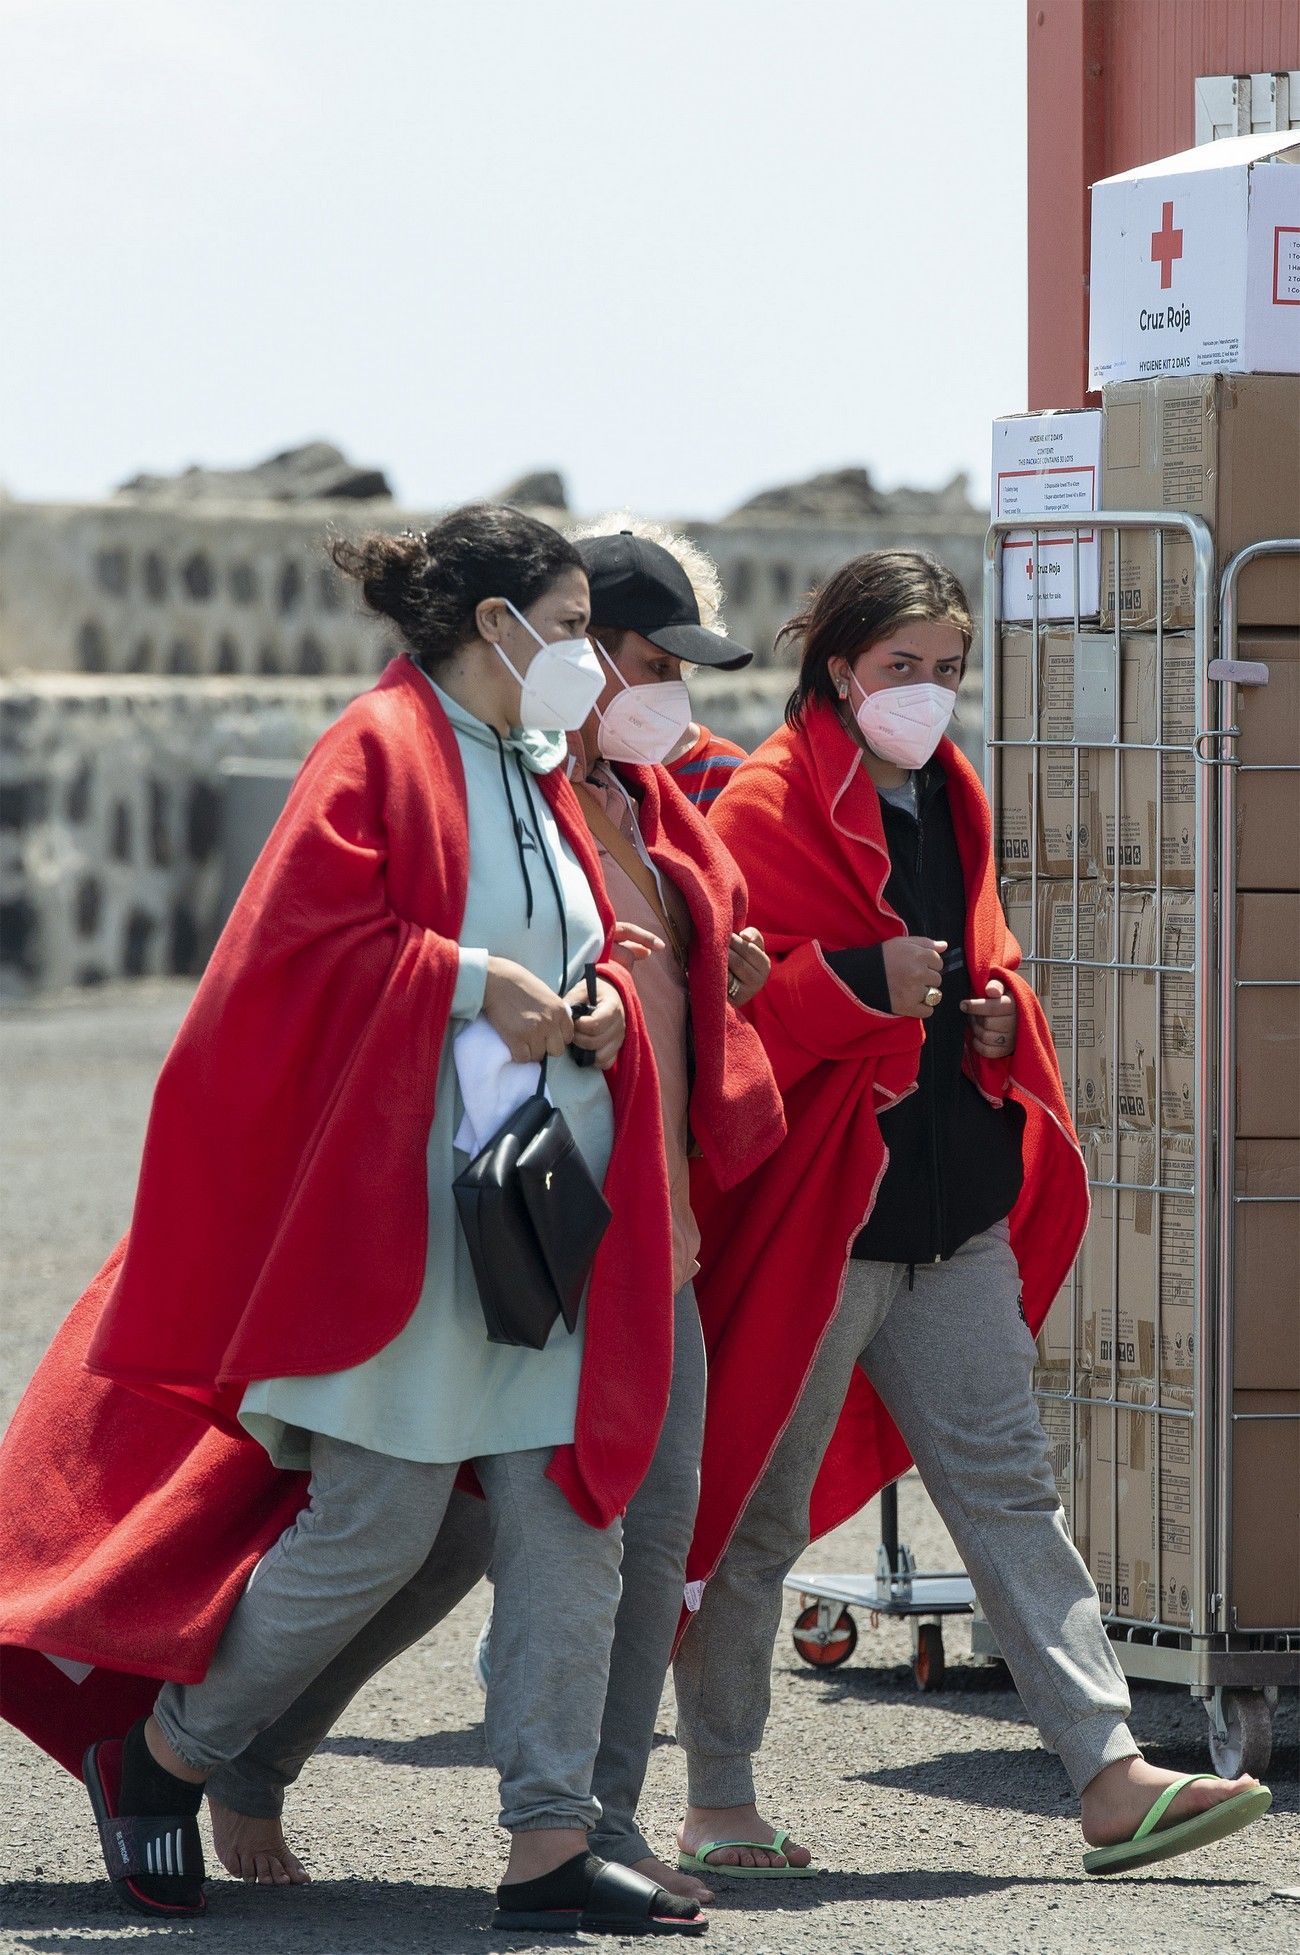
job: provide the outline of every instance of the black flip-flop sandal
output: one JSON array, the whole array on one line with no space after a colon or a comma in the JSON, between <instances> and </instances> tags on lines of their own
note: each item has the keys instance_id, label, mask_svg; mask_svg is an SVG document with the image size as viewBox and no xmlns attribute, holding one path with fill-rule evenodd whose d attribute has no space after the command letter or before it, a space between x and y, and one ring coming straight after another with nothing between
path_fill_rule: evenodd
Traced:
<instances>
[{"instance_id":1,"label":"black flip-flop sandal","mask_svg":"<svg viewBox=\"0 0 1300 1955\"><path fill-rule=\"evenodd\" d=\"M679 1900L648 1878L618 1863L605 1862L592 1879L582 1908L512 1910L498 1906L491 1923L493 1929L549 1933L589 1933L632 1936L655 1935L703 1936L709 1924L697 1907L694 1917L660 1913L664 1902Z\"/></svg>"},{"instance_id":2,"label":"black flip-flop sandal","mask_svg":"<svg viewBox=\"0 0 1300 1955\"><path fill-rule=\"evenodd\" d=\"M192 1815L138 1816L119 1813L123 1745L120 1739L91 1744L83 1757L83 1776L98 1826L107 1872L121 1903L139 1913L175 1919L203 1914L207 1905L201 1882L207 1877L197 1819ZM198 1883L198 1899L192 1904L152 1898L136 1884L139 1877L181 1879Z\"/></svg>"}]
</instances>

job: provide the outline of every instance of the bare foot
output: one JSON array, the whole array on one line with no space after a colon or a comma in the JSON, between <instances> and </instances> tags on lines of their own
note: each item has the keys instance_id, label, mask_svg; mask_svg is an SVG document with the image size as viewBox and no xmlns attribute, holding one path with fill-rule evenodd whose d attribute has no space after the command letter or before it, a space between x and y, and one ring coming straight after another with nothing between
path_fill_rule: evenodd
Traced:
<instances>
[{"instance_id":1,"label":"bare foot","mask_svg":"<svg viewBox=\"0 0 1300 1955\"><path fill-rule=\"evenodd\" d=\"M239 1813L209 1798L209 1808L215 1852L228 1873L249 1883L269 1885L309 1884L311 1876L287 1846L280 1822L277 1818L254 1818Z\"/></svg>"},{"instance_id":2,"label":"bare foot","mask_svg":"<svg viewBox=\"0 0 1300 1955\"><path fill-rule=\"evenodd\" d=\"M1178 1775L1151 1765L1140 1756L1132 1756L1107 1765L1086 1787L1081 1798L1081 1824L1085 1840L1095 1848L1130 1840L1157 1797ZM1160 1831L1239 1794L1255 1789L1259 1781L1245 1774L1235 1780L1199 1780L1185 1787L1168 1808L1155 1831Z\"/></svg>"},{"instance_id":3,"label":"bare foot","mask_svg":"<svg viewBox=\"0 0 1300 1955\"><path fill-rule=\"evenodd\" d=\"M754 1803L731 1808L708 1808L689 1806L678 1836L682 1851L692 1854L709 1841L737 1839L759 1841L772 1841L778 1830L772 1823L761 1818ZM710 1856L709 1866L722 1870L729 1866L809 1866L812 1857L810 1851L788 1839L781 1851L766 1851L761 1847L725 1848Z\"/></svg>"},{"instance_id":4,"label":"bare foot","mask_svg":"<svg viewBox=\"0 0 1300 1955\"><path fill-rule=\"evenodd\" d=\"M714 1898L713 1892L699 1879L670 1867L654 1855L633 1863L633 1870L645 1876L672 1894L704 1905Z\"/></svg>"}]
</instances>

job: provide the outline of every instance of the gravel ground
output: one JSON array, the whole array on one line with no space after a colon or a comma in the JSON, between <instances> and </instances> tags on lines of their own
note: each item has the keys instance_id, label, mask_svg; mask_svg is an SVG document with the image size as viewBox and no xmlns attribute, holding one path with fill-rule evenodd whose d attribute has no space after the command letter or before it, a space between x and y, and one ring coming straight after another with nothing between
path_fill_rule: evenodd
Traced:
<instances>
[{"instance_id":1,"label":"gravel ground","mask_svg":"<svg viewBox=\"0 0 1300 1955\"><path fill-rule=\"evenodd\" d=\"M925 1696L913 1686L906 1630L859 1619L860 1648L846 1669L820 1676L801 1665L785 1635L778 1645L763 1782L767 1808L813 1846L830 1873L807 1885L720 1888L705 1947L754 1955L845 1955L871 1950L963 1955L968 1951L1207 1950L1294 1951L1300 1938L1300 1902L1274 1890L1300 1886L1300 1774L1295 1695L1282 1700L1272 1772L1275 1811L1263 1825L1190 1860L1107 1885L1083 1878L1069 1788L1055 1760L1041 1750L1001 1669L969 1663L964 1625L948 1631L948 1688ZM78 1785L8 1727L0 1727L0 1948L51 1951L104 1949L163 1937L243 1955L352 1955L352 1951L488 1951L564 1945L503 1939L485 1926L500 1862L494 1790L469 1663L486 1598L476 1594L431 1638L394 1665L357 1700L303 1779L289 1810L294 1838L315 1877L306 1889L261 1891L214 1879L205 1922L160 1928L120 1914L106 1887L88 1808ZM3 1413L6 1418L59 1318L126 1222L153 1075L189 997L186 987L159 984L9 1012L0 1028L5 1107L0 1153L0 1236L4 1274ZM1185 1771L1205 1768L1204 1713L1180 1690L1138 1687L1133 1723L1154 1760ZM684 1782L666 1697L644 1802L649 1836L668 1850ZM951 1547L914 1478L902 1484L903 1531L924 1566L951 1565ZM877 1520L871 1511L809 1554L808 1566L872 1567Z\"/></svg>"}]
</instances>

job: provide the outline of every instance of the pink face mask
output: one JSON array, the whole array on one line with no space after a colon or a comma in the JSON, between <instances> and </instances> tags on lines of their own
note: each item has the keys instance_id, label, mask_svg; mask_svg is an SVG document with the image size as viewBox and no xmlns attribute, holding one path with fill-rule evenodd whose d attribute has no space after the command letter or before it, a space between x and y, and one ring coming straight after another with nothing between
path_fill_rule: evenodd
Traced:
<instances>
[{"instance_id":1,"label":"pink face mask","mask_svg":"<svg viewBox=\"0 0 1300 1955\"><path fill-rule=\"evenodd\" d=\"M923 766L933 755L949 724L956 704L956 693L949 688L929 682L885 687L868 695L854 673L849 675L862 699L854 714L864 739L876 754L909 771Z\"/></svg>"}]
</instances>

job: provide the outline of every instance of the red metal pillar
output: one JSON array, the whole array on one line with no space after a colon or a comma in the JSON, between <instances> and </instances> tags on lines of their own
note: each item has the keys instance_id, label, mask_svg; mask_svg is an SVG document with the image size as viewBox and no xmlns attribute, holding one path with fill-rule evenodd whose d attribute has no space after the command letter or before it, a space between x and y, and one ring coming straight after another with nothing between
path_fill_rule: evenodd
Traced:
<instances>
[{"instance_id":1,"label":"red metal pillar","mask_svg":"<svg viewBox=\"0 0 1300 1955\"><path fill-rule=\"evenodd\" d=\"M1028 406L1030 410L1084 406L1087 382L1089 239L1089 185L1105 172L1104 0L1028 0Z\"/></svg>"}]
</instances>

